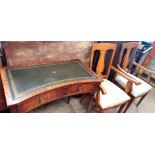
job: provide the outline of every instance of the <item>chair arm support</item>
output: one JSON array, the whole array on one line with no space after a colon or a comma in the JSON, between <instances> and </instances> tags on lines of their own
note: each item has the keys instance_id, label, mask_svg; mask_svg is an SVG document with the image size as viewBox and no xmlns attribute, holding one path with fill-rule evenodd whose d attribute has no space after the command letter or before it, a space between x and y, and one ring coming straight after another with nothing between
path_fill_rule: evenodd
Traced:
<instances>
[{"instance_id":1,"label":"chair arm support","mask_svg":"<svg viewBox=\"0 0 155 155\"><path fill-rule=\"evenodd\" d=\"M103 95L107 93L107 92L103 86L101 85L100 84L100 89Z\"/></svg>"},{"instance_id":2,"label":"chair arm support","mask_svg":"<svg viewBox=\"0 0 155 155\"><path fill-rule=\"evenodd\" d=\"M148 69L138 64L134 61L133 64L140 68L140 69L144 70L150 74L155 74L155 71Z\"/></svg>"},{"instance_id":3,"label":"chair arm support","mask_svg":"<svg viewBox=\"0 0 155 155\"><path fill-rule=\"evenodd\" d=\"M115 68L115 67L111 66L111 69L114 70L114 71L125 78L131 83L134 83L134 84L139 85L142 83L138 81L135 79L133 77L129 76L127 72L125 72L124 70L119 67L118 65L118 69ZM118 70L118 69L120 69Z\"/></svg>"}]
</instances>

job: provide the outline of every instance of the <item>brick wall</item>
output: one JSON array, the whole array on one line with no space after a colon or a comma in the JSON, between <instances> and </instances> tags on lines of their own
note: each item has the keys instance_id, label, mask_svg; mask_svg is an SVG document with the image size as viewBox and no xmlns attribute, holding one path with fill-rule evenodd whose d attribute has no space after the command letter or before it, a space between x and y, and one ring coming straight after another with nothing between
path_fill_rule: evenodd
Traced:
<instances>
[{"instance_id":1,"label":"brick wall","mask_svg":"<svg viewBox=\"0 0 155 155\"><path fill-rule=\"evenodd\" d=\"M80 59L82 62L87 63L89 62L90 52L91 42L85 41L69 41L63 42L58 41L48 42L43 42L30 41L26 42L5 42L5 49L7 61L8 66L27 65L35 65L44 63L48 63L52 61L60 61L74 59Z\"/></svg>"}]
</instances>

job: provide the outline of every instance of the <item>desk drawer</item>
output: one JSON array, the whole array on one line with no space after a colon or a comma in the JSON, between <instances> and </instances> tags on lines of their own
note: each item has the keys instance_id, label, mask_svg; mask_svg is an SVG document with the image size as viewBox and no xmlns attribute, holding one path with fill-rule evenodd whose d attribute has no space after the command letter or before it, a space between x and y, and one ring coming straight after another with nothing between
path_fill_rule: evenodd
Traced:
<instances>
[{"instance_id":1,"label":"desk drawer","mask_svg":"<svg viewBox=\"0 0 155 155\"><path fill-rule=\"evenodd\" d=\"M77 85L67 86L53 90L48 92L47 95L47 99L49 103L51 101L54 100L68 96L70 96L78 94L82 94L92 92L94 92L100 87L96 84L79 84Z\"/></svg>"},{"instance_id":2,"label":"desk drawer","mask_svg":"<svg viewBox=\"0 0 155 155\"><path fill-rule=\"evenodd\" d=\"M18 105L18 111L21 112L28 112L39 106L48 102L47 98L47 94L43 94L39 96L28 100L28 101L22 103Z\"/></svg>"},{"instance_id":3,"label":"desk drawer","mask_svg":"<svg viewBox=\"0 0 155 155\"><path fill-rule=\"evenodd\" d=\"M82 94L87 93L94 92L98 89L99 85L90 83L92 84L86 83L88 84L78 84L74 85L66 86L59 88L54 89L39 95L40 96L33 97L22 103L18 105L15 105L19 107L13 108L17 110L16 111L14 110L11 112L28 112L38 107L51 101L55 100L68 96L70 96L78 94Z\"/></svg>"}]
</instances>

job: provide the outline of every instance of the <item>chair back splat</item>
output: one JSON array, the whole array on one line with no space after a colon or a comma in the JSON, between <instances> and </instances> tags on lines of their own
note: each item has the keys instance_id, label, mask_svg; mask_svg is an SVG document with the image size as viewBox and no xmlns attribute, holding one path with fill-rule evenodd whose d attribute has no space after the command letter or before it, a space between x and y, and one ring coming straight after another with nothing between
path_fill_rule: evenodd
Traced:
<instances>
[{"instance_id":1,"label":"chair back splat","mask_svg":"<svg viewBox=\"0 0 155 155\"><path fill-rule=\"evenodd\" d=\"M91 54L90 63L90 67L99 77L107 79L108 78L112 63L116 49L117 44L107 43L99 43L95 44L92 44Z\"/></svg>"},{"instance_id":2,"label":"chair back splat","mask_svg":"<svg viewBox=\"0 0 155 155\"><path fill-rule=\"evenodd\" d=\"M121 50L119 59L118 63L120 67L121 65L121 69L122 67L125 71L130 72L131 68L133 64L133 60L134 61L138 46L138 43L136 42L132 42L128 43L124 43Z\"/></svg>"}]
</instances>

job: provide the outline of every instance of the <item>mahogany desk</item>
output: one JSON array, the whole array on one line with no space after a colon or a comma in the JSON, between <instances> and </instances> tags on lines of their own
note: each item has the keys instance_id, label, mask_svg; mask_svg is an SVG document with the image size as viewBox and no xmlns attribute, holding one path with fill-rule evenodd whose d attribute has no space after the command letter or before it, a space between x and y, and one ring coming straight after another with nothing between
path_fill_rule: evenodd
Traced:
<instances>
[{"instance_id":1,"label":"mahogany desk","mask_svg":"<svg viewBox=\"0 0 155 155\"><path fill-rule=\"evenodd\" d=\"M1 74L4 91L8 107L10 107L10 112L28 112L35 108L52 101L65 97L80 94L89 93L93 95L99 88L100 84L102 80L96 76L96 74L87 67L79 60L72 60L68 61L56 63L52 63L47 65L43 65L27 67L15 67L11 68L7 67L2 69ZM87 113L91 110L92 105L90 100L90 103L88 104Z\"/></svg>"}]
</instances>

